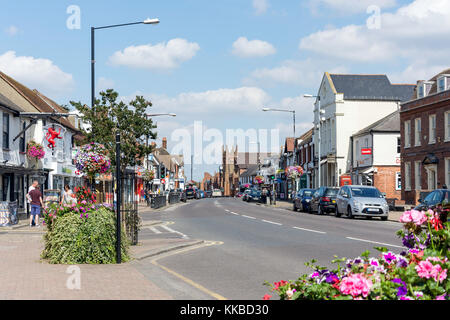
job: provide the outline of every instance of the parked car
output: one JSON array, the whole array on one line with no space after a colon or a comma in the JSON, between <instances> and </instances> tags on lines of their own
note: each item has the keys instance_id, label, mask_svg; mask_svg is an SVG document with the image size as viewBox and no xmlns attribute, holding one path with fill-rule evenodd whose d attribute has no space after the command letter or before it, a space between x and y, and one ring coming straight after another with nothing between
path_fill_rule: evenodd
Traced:
<instances>
[{"instance_id":1,"label":"parked car","mask_svg":"<svg viewBox=\"0 0 450 320\"><path fill-rule=\"evenodd\" d=\"M186 202L187 200L186 191L181 189L180 190L182 191L179 191L180 195L180 201L182 202Z\"/></svg>"},{"instance_id":2,"label":"parked car","mask_svg":"<svg viewBox=\"0 0 450 320\"><path fill-rule=\"evenodd\" d=\"M212 197L222 197L222 191L219 189L214 189L212 193Z\"/></svg>"},{"instance_id":3,"label":"parked car","mask_svg":"<svg viewBox=\"0 0 450 320\"><path fill-rule=\"evenodd\" d=\"M205 190L205 197L207 198L211 198L212 196L212 191L211 190L207 190L206 192Z\"/></svg>"},{"instance_id":4,"label":"parked car","mask_svg":"<svg viewBox=\"0 0 450 320\"><path fill-rule=\"evenodd\" d=\"M380 217L383 221L387 220L389 211L389 206L386 200L379 190L375 187L370 186L350 185L341 187L336 200L337 204L335 212L335 216L338 217L345 213L349 219L355 216L364 216L370 219L373 217Z\"/></svg>"},{"instance_id":5,"label":"parked car","mask_svg":"<svg viewBox=\"0 0 450 320\"><path fill-rule=\"evenodd\" d=\"M187 188L185 192L186 192L186 198L189 199L194 199L195 197L195 190L192 188Z\"/></svg>"},{"instance_id":6,"label":"parked car","mask_svg":"<svg viewBox=\"0 0 450 320\"><path fill-rule=\"evenodd\" d=\"M340 188L332 187L327 187L323 186L316 190L311 198L309 209L309 213L317 212L319 215L330 212L335 212L336 200L336 196Z\"/></svg>"},{"instance_id":7,"label":"parked car","mask_svg":"<svg viewBox=\"0 0 450 320\"><path fill-rule=\"evenodd\" d=\"M436 205L441 204L444 202L450 202L450 190L446 189L436 189L429 194L423 199L419 199L419 205L416 206L415 209L420 211L423 210L433 209Z\"/></svg>"},{"instance_id":8,"label":"parked car","mask_svg":"<svg viewBox=\"0 0 450 320\"><path fill-rule=\"evenodd\" d=\"M260 202L261 198L261 191L254 189L252 189L250 193L247 196L247 202Z\"/></svg>"},{"instance_id":9,"label":"parked car","mask_svg":"<svg viewBox=\"0 0 450 320\"><path fill-rule=\"evenodd\" d=\"M203 190L199 190L199 199L204 198L205 198L205 192Z\"/></svg>"},{"instance_id":10,"label":"parked car","mask_svg":"<svg viewBox=\"0 0 450 320\"><path fill-rule=\"evenodd\" d=\"M310 211L309 210L310 204L312 196L316 190L314 189L300 189L294 197L293 204L293 211L301 210L299 211L304 212Z\"/></svg>"}]
</instances>

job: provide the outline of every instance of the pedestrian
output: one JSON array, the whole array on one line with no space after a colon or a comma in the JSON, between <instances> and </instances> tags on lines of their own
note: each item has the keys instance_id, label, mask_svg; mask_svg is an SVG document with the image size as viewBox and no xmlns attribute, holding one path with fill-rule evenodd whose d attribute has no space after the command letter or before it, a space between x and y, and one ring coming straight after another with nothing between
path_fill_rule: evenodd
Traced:
<instances>
[{"instance_id":1,"label":"pedestrian","mask_svg":"<svg viewBox=\"0 0 450 320\"><path fill-rule=\"evenodd\" d=\"M69 185L65 185L63 194L61 202L61 204L69 204L76 203L77 200L76 199L75 195L70 188L70 186Z\"/></svg>"},{"instance_id":2,"label":"pedestrian","mask_svg":"<svg viewBox=\"0 0 450 320\"><path fill-rule=\"evenodd\" d=\"M33 223L38 227L40 227L39 219L41 212L41 206L44 207L44 205L42 199L42 194L39 189L39 185L36 185L35 189L34 189L30 191L29 195L31 199L31 208L30 223L30 227L32 227Z\"/></svg>"}]
</instances>

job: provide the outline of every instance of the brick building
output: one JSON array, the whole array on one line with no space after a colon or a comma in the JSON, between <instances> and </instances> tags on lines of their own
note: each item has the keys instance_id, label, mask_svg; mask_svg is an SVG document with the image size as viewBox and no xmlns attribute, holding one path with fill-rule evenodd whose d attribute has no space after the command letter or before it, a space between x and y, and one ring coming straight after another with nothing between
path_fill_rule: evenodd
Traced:
<instances>
[{"instance_id":1,"label":"brick building","mask_svg":"<svg viewBox=\"0 0 450 320\"><path fill-rule=\"evenodd\" d=\"M312 140L313 132L313 127L310 130L303 134L300 138L296 140L297 144L295 149L296 159L297 157L296 163L300 165L303 169L305 174L299 179L299 184L298 189L305 188L309 188L313 187L314 175L314 170L313 155L314 149Z\"/></svg>"},{"instance_id":2,"label":"brick building","mask_svg":"<svg viewBox=\"0 0 450 320\"><path fill-rule=\"evenodd\" d=\"M401 131L401 152L402 198L408 204L416 204L423 194L438 188L450 185L450 69L447 69L427 81L419 80L412 100L402 104L400 113Z\"/></svg>"}]
</instances>

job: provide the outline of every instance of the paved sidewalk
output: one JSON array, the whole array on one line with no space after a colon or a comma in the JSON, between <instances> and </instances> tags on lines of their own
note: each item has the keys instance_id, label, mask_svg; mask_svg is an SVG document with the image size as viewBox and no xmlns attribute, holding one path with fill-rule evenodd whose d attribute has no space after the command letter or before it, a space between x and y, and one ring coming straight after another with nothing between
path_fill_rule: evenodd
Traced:
<instances>
[{"instance_id":1,"label":"paved sidewalk","mask_svg":"<svg viewBox=\"0 0 450 320\"><path fill-rule=\"evenodd\" d=\"M44 247L43 236L46 228L29 227L27 221L21 221L19 225L0 229L0 253L2 257L0 261L0 300L76 300L172 300L171 295L158 287L135 268L134 264L140 260L170 251L202 243L197 240L173 239L156 239L140 241L137 246L131 246L130 251L133 261L117 265L79 265L75 266L63 265L53 265L41 260L40 255ZM70 280L74 278L73 267L79 271L80 289L72 288ZM152 215L152 209L139 207L141 215ZM148 225L161 223L159 221L147 220L143 224Z\"/></svg>"}]
</instances>

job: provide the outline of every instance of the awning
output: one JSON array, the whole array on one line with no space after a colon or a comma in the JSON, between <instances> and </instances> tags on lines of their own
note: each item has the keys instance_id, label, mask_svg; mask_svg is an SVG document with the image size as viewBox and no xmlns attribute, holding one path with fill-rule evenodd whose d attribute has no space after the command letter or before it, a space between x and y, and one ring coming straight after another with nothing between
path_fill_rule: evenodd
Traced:
<instances>
[{"instance_id":1,"label":"awning","mask_svg":"<svg viewBox=\"0 0 450 320\"><path fill-rule=\"evenodd\" d=\"M360 171L361 174L366 174L366 175L370 174L374 172L374 168L372 167L368 168L365 169Z\"/></svg>"}]
</instances>

